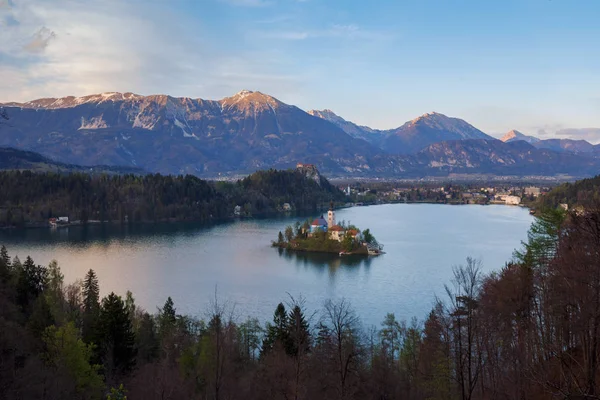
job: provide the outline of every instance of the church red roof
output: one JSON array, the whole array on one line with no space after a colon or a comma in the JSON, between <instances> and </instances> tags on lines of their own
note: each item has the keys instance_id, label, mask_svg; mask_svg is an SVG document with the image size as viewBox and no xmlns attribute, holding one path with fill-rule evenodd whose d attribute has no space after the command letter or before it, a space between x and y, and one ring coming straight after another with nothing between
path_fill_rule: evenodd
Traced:
<instances>
[{"instance_id":1,"label":"church red roof","mask_svg":"<svg viewBox=\"0 0 600 400\"><path fill-rule=\"evenodd\" d=\"M343 229L342 227L338 225L336 225L332 226L329 230L330 231L335 231L342 232L344 231L344 227Z\"/></svg>"}]
</instances>

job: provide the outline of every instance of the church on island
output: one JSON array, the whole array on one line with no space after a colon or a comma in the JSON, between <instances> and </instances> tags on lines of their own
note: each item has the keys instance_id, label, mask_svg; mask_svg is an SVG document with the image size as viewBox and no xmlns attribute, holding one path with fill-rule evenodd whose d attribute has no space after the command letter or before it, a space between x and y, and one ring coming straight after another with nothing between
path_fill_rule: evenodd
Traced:
<instances>
[{"instance_id":1,"label":"church on island","mask_svg":"<svg viewBox=\"0 0 600 400\"><path fill-rule=\"evenodd\" d=\"M327 221L322 214L321 217L317 218L311 223L308 235L310 237L316 232L321 231L329 234L329 238L341 242L346 235L351 235L354 240L361 240L360 230L354 229L348 229L336 224L335 216L335 212L333 208L333 202L331 204L327 214Z\"/></svg>"}]
</instances>

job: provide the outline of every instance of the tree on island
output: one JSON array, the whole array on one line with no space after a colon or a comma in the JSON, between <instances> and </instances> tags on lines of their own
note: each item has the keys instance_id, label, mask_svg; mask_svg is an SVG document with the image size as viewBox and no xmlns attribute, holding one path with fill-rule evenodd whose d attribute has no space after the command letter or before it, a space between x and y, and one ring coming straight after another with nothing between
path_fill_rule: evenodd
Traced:
<instances>
[{"instance_id":1,"label":"tree on island","mask_svg":"<svg viewBox=\"0 0 600 400\"><path fill-rule=\"evenodd\" d=\"M365 229L362 233L363 239L366 244L377 247L381 249L382 245L381 247L378 242L374 236L370 231L370 229Z\"/></svg>"},{"instance_id":2,"label":"tree on island","mask_svg":"<svg viewBox=\"0 0 600 400\"><path fill-rule=\"evenodd\" d=\"M370 233L370 229L365 229L362 233L364 241L369 244L372 244L375 239L373 235Z\"/></svg>"},{"instance_id":3,"label":"tree on island","mask_svg":"<svg viewBox=\"0 0 600 400\"><path fill-rule=\"evenodd\" d=\"M342 247L344 251L349 252L353 250L354 244L354 240L351 234L346 234L342 240Z\"/></svg>"},{"instance_id":4,"label":"tree on island","mask_svg":"<svg viewBox=\"0 0 600 400\"><path fill-rule=\"evenodd\" d=\"M287 226L285 230L285 238L288 243L290 243L294 238L294 231L292 227L293 226Z\"/></svg>"}]
</instances>

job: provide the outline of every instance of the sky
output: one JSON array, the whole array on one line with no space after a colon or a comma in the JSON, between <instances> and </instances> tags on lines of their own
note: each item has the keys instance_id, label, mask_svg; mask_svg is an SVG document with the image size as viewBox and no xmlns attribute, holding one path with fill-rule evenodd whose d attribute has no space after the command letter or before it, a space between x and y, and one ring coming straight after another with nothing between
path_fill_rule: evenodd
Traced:
<instances>
[{"instance_id":1,"label":"sky","mask_svg":"<svg viewBox=\"0 0 600 400\"><path fill-rule=\"evenodd\" d=\"M390 129L427 112L434 111L464 119L485 132L497 136L513 129L543 138L582 138L598 144L600 137L600 0L371 0L143 0L0 0L0 102L30 100L43 97L77 96L108 91L132 92L144 95L161 94L208 99L228 97L243 89L260 91L306 110L328 108L349 121L381 129Z\"/></svg>"}]
</instances>

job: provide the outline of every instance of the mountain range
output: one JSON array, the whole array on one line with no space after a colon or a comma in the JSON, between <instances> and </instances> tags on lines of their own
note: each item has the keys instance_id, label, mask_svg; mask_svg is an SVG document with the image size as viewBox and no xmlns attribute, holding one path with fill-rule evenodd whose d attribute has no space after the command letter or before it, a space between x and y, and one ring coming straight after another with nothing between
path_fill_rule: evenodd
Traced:
<instances>
[{"instance_id":1,"label":"mountain range","mask_svg":"<svg viewBox=\"0 0 600 400\"><path fill-rule=\"evenodd\" d=\"M547 139L543 140L532 136L528 136L516 130L511 130L500 139L502 141L506 143L517 141L524 141L531 144L535 147L553 150L559 152L565 151L575 153L591 153L600 151L599 148L584 140L564 139Z\"/></svg>"},{"instance_id":2,"label":"mountain range","mask_svg":"<svg viewBox=\"0 0 600 400\"><path fill-rule=\"evenodd\" d=\"M35 151L54 160L70 164L124 166L143 169L150 172L182 174L187 173L208 177L226 174L244 174L266 168L289 168L299 162L316 164L321 171L333 176L359 176L404 177L445 176L450 174L541 175L564 174L578 176L595 175L600 168L597 148L587 142L564 139L539 140L511 130L502 140L495 139L463 120L434 112L425 114L394 129L376 130L347 121L328 110L306 112L266 94L245 90L221 100L209 100L161 95L143 96L131 93L104 93L80 97L48 98L22 103L0 103L0 110L9 120L0 121L0 145Z\"/></svg>"}]
</instances>

